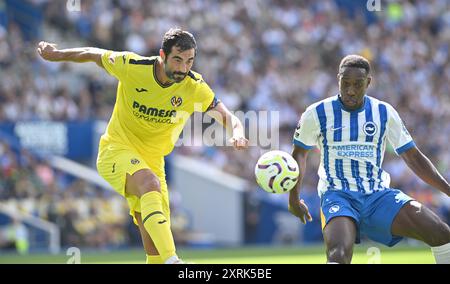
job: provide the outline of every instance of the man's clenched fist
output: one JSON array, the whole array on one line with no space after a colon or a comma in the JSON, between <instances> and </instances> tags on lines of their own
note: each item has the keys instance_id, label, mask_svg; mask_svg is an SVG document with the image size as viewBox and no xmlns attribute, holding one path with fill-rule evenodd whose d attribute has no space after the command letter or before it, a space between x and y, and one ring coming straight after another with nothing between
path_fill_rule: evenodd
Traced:
<instances>
[{"instance_id":1,"label":"man's clenched fist","mask_svg":"<svg viewBox=\"0 0 450 284\"><path fill-rule=\"evenodd\" d=\"M57 61L58 59L58 49L56 48L56 44L50 43L44 41L40 41L42 42L39 42L37 50L38 54L44 59L50 61Z\"/></svg>"}]
</instances>

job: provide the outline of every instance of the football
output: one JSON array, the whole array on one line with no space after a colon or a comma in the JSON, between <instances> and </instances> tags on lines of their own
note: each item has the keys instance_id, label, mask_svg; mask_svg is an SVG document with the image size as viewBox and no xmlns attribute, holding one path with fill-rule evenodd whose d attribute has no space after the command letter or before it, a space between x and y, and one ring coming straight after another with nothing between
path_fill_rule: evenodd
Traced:
<instances>
[{"instance_id":1,"label":"football","mask_svg":"<svg viewBox=\"0 0 450 284\"><path fill-rule=\"evenodd\" d=\"M299 174L299 166L293 157L284 151L274 150L264 154L259 158L255 168L255 175L257 183L261 188L270 193L280 194L288 192L293 189L297 182Z\"/></svg>"}]
</instances>

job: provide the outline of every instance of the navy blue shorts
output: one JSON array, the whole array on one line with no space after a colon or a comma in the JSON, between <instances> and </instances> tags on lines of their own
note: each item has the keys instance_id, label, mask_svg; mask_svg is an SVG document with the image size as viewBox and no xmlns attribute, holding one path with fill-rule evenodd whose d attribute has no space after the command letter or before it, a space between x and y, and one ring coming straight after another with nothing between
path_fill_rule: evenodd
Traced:
<instances>
[{"instance_id":1,"label":"navy blue shorts","mask_svg":"<svg viewBox=\"0 0 450 284\"><path fill-rule=\"evenodd\" d=\"M399 210L407 203L414 199L397 189L387 189L380 191L376 191L368 195L359 192L336 190L329 190L324 193L321 198L321 209L324 216L323 227L334 217L345 216L353 218L357 226L357 234L355 242L359 243L361 234L365 235L372 240L386 245L390 247L402 240L402 237L391 235L391 229L392 223Z\"/></svg>"}]
</instances>

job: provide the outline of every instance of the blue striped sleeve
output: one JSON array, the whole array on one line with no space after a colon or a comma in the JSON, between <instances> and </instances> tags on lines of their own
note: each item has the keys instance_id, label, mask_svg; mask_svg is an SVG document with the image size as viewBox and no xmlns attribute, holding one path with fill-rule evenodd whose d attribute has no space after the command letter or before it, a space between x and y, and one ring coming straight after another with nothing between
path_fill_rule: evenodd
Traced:
<instances>
[{"instance_id":1,"label":"blue striped sleeve","mask_svg":"<svg viewBox=\"0 0 450 284\"><path fill-rule=\"evenodd\" d=\"M404 145L400 147L395 150L398 155L399 155L412 148L416 146L414 141L413 140Z\"/></svg>"}]
</instances>

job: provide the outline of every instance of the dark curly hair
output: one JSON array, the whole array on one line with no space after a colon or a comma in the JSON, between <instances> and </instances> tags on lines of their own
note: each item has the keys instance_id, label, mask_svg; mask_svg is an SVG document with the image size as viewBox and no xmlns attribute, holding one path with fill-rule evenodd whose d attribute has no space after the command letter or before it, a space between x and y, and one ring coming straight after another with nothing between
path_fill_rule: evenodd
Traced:
<instances>
[{"instance_id":1,"label":"dark curly hair","mask_svg":"<svg viewBox=\"0 0 450 284\"><path fill-rule=\"evenodd\" d=\"M194 48L196 54L197 48L196 41L194 37L190 32L184 31L179 28L172 28L166 32L163 38L161 49L162 49L167 57L170 53L173 46L177 47L182 51L188 50Z\"/></svg>"}]
</instances>

